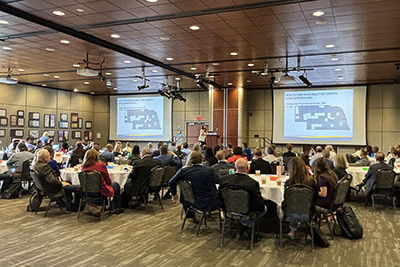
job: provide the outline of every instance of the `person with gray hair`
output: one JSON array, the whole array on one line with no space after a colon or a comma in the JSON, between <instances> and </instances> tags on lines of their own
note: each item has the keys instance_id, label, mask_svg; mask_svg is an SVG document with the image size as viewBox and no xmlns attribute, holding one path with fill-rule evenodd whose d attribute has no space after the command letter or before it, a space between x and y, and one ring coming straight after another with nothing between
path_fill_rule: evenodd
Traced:
<instances>
[{"instance_id":1,"label":"person with gray hair","mask_svg":"<svg viewBox=\"0 0 400 267\"><path fill-rule=\"evenodd\" d=\"M180 169L169 182L173 203L178 201L177 187L179 180L187 180L191 182L195 197L196 203L191 205L204 212L210 212L220 208L222 203L218 200L217 191L215 184L219 184L219 176L213 168L205 167L202 164L204 156L198 151L194 151L190 153L191 157L192 166ZM187 215L188 220L195 223L198 223L194 213L189 211ZM189 204L185 202L181 194L180 201L185 211L187 210Z\"/></svg>"},{"instance_id":2,"label":"person with gray hair","mask_svg":"<svg viewBox=\"0 0 400 267\"><path fill-rule=\"evenodd\" d=\"M316 159L320 158L324 158L323 157L322 151L323 151L321 146L317 146L315 150L316 152L316 154L311 157L310 162L311 167L313 163Z\"/></svg>"}]
</instances>

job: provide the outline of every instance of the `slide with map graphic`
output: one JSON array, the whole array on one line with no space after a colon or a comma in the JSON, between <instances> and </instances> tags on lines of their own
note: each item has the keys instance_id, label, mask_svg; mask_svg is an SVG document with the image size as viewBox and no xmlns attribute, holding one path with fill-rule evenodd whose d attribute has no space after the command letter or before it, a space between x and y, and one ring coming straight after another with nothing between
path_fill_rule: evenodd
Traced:
<instances>
[{"instance_id":1,"label":"slide with map graphic","mask_svg":"<svg viewBox=\"0 0 400 267\"><path fill-rule=\"evenodd\" d=\"M345 90L328 90L292 91L288 91L284 93L284 140L312 140L317 141L321 140L330 141L353 141L353 89Z\"/></svg>"}]
</instances>

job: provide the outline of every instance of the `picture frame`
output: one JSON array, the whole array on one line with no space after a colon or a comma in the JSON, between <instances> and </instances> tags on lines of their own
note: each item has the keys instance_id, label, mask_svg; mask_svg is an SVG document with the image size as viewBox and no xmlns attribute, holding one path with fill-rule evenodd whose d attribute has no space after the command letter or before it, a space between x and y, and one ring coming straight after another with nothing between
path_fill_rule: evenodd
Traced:
<instances>
[{"instance_id":1,"label":"picture frame","mask_svg":"<svg viewBox=\"0 0 400 267\"><path fill-rule=\"evenodd\" d=\"M71 129L77 129L78 127L78 122L71 122Z\"/></svg>"},{"instance_id":2,"label":"picture frame","mask_svg":"<svg viewBox=\"0 0 400 267\"><path fill-rule=\"evenodd\" d=\"M6 133L6 129L0 129L0 137L5 137Z\"/></svg>"},{"instance_id":3,"label":"picture frame","mask_svg":"<svg viewBox=\"0 0 400 267\"><path fill-rule=\"evenodd\" d=\"M93 139L93 131L89 131L89 140L92 141Z\"/></svg>"},{"instance_id":4,"label":"picture frame","mask_svg":"<svg viewBox=\"0 0 400 267\"><path fill-rule=\"evenodd\" d=\"M11 129L10 132L10 137L14 137L21 138L24 136L24 130L20 129Z\"/></svg>"},{"instance_id":5,"label":"picture frame","mask_svg":"<svg viewBox=\"0 0 400 267\"><path fill-rule=\"evenodd\" d=\"M55 136L55 131L54 130L50 130L48 131L47 131L49 135L50 136L48 137L53 139Z\"/></svg>"},{"instance_id":6,"label":"picture frame","mask_svg":"<svg viewBox=\"0 0 400 267\"><path fill-rule=\"evenodd\" d=\"M83 128L83 119L82 118L78 118L78 128L81 129Z\"/></svg>"},{"instance_id":7,"label":"picture frame","mask_svg":"<svg viewBox=\"0 0 400 267\"><path fill-rule=\"evenodd\" d=\"M55 116L56 118L55 114L50 114L50 128L55 128Z\"/></svg>"},{"instance_id":8,"label":"picture frame","mask_svg":"<svg viewBox=\"0 0 400 267\"><path fill-rule=\"evenodd\" d=\"M64 131L60 130L58 132L58 142L63 142L64 135Z\"/></svg>"},{"instance_id":9,"label":"picture frame","mask_svg":"<svg viewBox=\"0 0 400 267\"><path fill-rule=\"evenodd\" d=\"M50 114L45 114L44 117L44 128L50 128Z\"/></svg>"},{"instance_id":10,"label":"picture frame","mask_svg":"<svg viewBox=\"0 0 400 267\"><path fill-rule=\"evenodd\" d=\"M61 113L60 116L60 121L65 122L69 121L68 120L68 114L66 113Z\"/></svg>"},{"instance_id":11,"label":"picture frame","mask_svg":"<svg viewBox=\"0 0 400 267\"><path fill-rule=\"evenodd\" d=\"M29 130L29 138L33 140L34 140L39 138L39 130Z\"/></svg>"},{"instance_id":12,"label":"picture frame","mask_svg":"<svg viewBox=\"0 0 400 267\"><path fill-rule=\"evenodd\" d=\"M15 115L11 115L10 118L10 127L16 127L17 125L17 116Z\"/></svg>"},{"instance_id":13,"label":"picture frame","mask_svg":"<svg viewBox=\"0 0 400 267\"><path fill-rule=\"evenodd\" d=\"M78 122L78 113L71 113L71 122Z\"/></svg>"},{"instance_id":14,"label":"picture frame","mask_svg":"<svg viewBox=\"0 0 400 267\"><path fill-rule=\"evenodd\" d=\"M68 142L69 138L69 131L64 131L64 137Z\"/></svg>"},{"instance_id":15,"label":"picture frame","mask_svg":"<svg viewBox=\"0 0 400 267\"><path fill-rule=\"evenodd\" d=\"M18 110L17 113L17 117L22 118L24 117L24 110Z\"/></svg>"},{"instance_id":16,"label":"picture frame","mask_svg":"<svg viewBox=\"0 0 400 267\"><path fill-rule=\"evenodd\" d=\"M29 119L32 120L40 120L40 113L38 112L29 112Z\"/></svg>"},{"instance_id":17,"label":"picture frame","mask_svg":"<svg viewBox=\"0 0 400 267\"><path fill-rule=\"evenodd\" d=\"M81 132L79 131L73 131L72 134L72 138L75 139L80 139L81 137Z\"/></svg>"},{"instance_id":18,"label":"picture frame","mask_svg":"<svg viewBox=\"0 0 400 267\"><path fill-rule=\"evenodd\" d=\"M7 110L2 108L0 110L0 117L7 117Z\"/></svg>"},{"instance_id":19,"label":"picture frame","mask_svg":"<svg viewBox=\"0 0 400 267\"><path fill-rule=\"evenodd\" d=\"M17 120L17 126L20 127L24 127L25 122L25 118L21 117L18 117Z\"/></svg>"},{"instance_id":20,"label":"picture frame","mask_svg":"<svg viewBox=\"0 0 400 267\"><path fill-rule=\"evenodd\" d=\"M85 124L85 129L91 129L92 127L92 121L86 121Z\"/></svg>"},{"instance_id":21,"label":"picture frame","mask_svg":"<svg viewBox=\"0 0 400 267\"><path fill-rule=\"evenodd\" d=\"M67 121L60 121L59 124L59 128L69 128L69 122Z\"/></svg>"},{"instance_id":22,"label":"picture frame","mask_svg":"<svg viewBox=\"0 0 400 267\"><path fill-rule=\"evenodd\" d=\"M2 117L4 118L0 118L0 126L7 126L8 124L8 118Z\"/></svg>"},{"instance_id":23,"label":"picture frame","mask_svg":"<svg viewBox=\"0 0 400 267\"><path fill-rule=\"evenodd\" d=\"M29 125L27 126L34 128L39 128L40 126L40 121L38 120L29 120Z\"/></svg>"},{"instance_id":24,"label":"picture frame","mask_svg":"<svg viewBox=\"0 0 400 267\"><path fill-rule=\"evenodd\" d=\"M84 131L84 140L87 141L89 140L89 131Z\"/></svg>"}]
</instances>

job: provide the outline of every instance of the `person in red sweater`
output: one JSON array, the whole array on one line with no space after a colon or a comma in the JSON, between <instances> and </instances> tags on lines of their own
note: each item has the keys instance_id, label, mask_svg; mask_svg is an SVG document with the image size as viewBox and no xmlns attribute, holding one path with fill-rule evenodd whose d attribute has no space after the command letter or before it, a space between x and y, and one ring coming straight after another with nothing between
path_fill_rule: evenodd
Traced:
<instances>
[{"instance_id":1,"label":"person in red sweater","mask_svg":"<svg viewBox=\"0 0 400 267\"><path fill-rule=\"evenodd\" d=\"M227 163L234 163L240 158L242 158L246 160L247 163L247 158L242 156L243 152L241 147L235 147L233 150L234 156L228 158Z\"/></svg>"},{"instance_id":2,"label":"person in red sweater","mask_svg":"<svg viewBox=\"0 0 400 267\"><path fill-rule=\"evenodd\" d=\"M101 188L101 194L105 197L114 197L114 205L116 209L115 213L118 214L125 212L121 208L121 202L120 185L116 182L112 182L111 180L105 164L99 160L99 153L96 149L91 149L86 152L81 169L81 171L92 170L96 171L100 173L102 177Z\"/></svg>"}]
</instances>

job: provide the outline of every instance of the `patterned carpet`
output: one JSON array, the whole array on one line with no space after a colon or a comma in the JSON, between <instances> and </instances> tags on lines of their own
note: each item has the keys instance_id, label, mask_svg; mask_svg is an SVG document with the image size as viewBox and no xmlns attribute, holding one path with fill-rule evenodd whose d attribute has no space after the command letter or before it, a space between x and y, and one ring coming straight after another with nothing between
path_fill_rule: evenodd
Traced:
<instances>
[{"instance_id":1,"label":"patterned carpet","mask_svg":"<svg viewBox=\"0 0 400 267\"><path fill-rule=\"evenodd\" d=\"M279 250L279 244L274 233L261 234L261 240L256 243L253 250L249 250L249 241L235 238L226 238L225 246L221 247L217 220L209 220L207 228L202 227L199 237L195 237L196 225L188 222L183 232L180 228L182 220L180 218L181 206L170 201L164 201L164 211L154 202L149 204L147 213L143 207L134 210L130 209L119 215L107 215L104 222L84 214L78 223L74 212L70 214L55 207L50 210L47 218L43 218L44 210L36 214L25 211L28 200L28 196L11 200L0 199L0 266L164 266L320 266L400 266L400 211L394 212L390 206L385 209L381 205L376 213L370 208L364 208L359 201L350 203L364 228L364 238L355 242L336 236L329 248L318 248L312 253L309 245L304 246L304 233L298 233L298 239L293 241L285 238L283 251ZM324 232L329 233L325 224L322 228ZM47 206L46 199L41 206ZM276 227L271 225L272 230Z\"/></svg>"}]
</instances>

